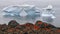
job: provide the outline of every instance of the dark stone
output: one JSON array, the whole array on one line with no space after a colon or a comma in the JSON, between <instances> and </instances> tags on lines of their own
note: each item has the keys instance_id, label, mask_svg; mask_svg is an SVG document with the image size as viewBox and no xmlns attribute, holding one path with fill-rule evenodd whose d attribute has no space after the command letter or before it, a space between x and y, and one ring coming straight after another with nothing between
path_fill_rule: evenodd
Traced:
<instances>
[{"instance_id":1,"label":"dark stone","mask_svg":"<svg viewBox=\"0 0 60 34\"><path fill-rule=\"evenodd\" d=\"M56 27L50 24L48 24L47 29L48 27L52 28L56 28Z\"/></svg>"},{"instance_id":2,"label":"dark stone","mask_svg":"<svg viewBox=\"0 0 60 34\"><path fill-rule=\"evenodd\" d=\"M28 34L26 31L24 34Z\"/></svg>"},{"instance_id":3,"label":"dark stone","mask_svg":"<svg viewBox=\"0 0 60 34\"><path fill-rule=\"evenodd\" d=\"M14 20L11 20L8 24L8 26L15 27L20 24L18 23Z\"/></svg>"}]
</instances>

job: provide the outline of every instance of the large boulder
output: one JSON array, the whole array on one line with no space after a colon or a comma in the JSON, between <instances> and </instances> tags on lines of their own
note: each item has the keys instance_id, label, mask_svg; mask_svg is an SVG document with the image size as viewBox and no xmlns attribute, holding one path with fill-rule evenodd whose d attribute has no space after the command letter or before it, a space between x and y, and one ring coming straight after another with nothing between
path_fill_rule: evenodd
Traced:
<instances>
[{"instance_id":1,"label":"large boulder","mask_svg":"<svg viewBox=\"0 0 60 34\"><path fill-rule=\"evenodd\" d=\"M18 23L14 20L11 20L8 24L8 26L13 27L15 27L20 24Z\"/></svg>"}]
</instances>

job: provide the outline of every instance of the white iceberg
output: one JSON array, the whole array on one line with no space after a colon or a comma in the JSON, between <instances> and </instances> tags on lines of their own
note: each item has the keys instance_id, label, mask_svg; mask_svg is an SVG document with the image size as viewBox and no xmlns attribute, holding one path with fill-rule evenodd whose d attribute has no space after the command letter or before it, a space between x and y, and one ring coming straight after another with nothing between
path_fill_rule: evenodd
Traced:
<instances>
[{"instance_id":1,"label":"white iceberg","mask_svg":"<svg viewBox=\"0 0 60 34\"><path fill-rule=\"evenodd\" d=\"M50 21L50 23L53 22L54 19L56 18L54 14L55 14L55 10L54 12L52 5L48 5L48 7L44 8L43 9L41 16L42 17L42 21L49 23Z\"/></svg>"},{"instance_id":2,"label":"white iceberg","mask_svg":"<svg viewBox=\"0 0 60 34\"><path fill-rule=\"evenodd\" d=\"M22 16L22 18L25 17L27 18L25 19L33 19L31 18L35 19L40 16L40 12L38 8L38 11L37 8L33 5L20 5L16 6L10 6L3 9L3 12L6 14L2 15L8 17L6 16L15 17L19 18L17 17L21 18ZM7 14L8 14L8 15L7 16Z\"/></svg>"}]
</instances>

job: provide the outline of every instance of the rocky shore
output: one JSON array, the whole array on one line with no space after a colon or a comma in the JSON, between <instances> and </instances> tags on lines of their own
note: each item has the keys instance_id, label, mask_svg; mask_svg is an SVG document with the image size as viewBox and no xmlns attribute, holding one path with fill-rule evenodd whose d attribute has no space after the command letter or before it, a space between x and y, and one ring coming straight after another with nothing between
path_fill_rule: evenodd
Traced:
<instances>
[{"instance_id":1,"label":"rocky shore","mask_svg":"<svg viewBox=\"0 0 60 34\"><path fill-rule=\"evenodd\" d=\"M60 28L58 28L53 25L45 23L41 21L36 21L36 23L35 24L29 23L27 23L22 25L18 23L14 20L12 20L7 24L9 25L4 24L0 24L0 34L60 34Z\"/></svg>"}]
</instances>

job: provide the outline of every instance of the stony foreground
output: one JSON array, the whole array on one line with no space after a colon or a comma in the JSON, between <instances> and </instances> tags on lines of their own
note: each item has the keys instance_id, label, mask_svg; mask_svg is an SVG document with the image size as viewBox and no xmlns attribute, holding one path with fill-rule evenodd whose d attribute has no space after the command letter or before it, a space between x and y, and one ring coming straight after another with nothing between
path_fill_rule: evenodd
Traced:
<instances>
[{"instance_id":1,"label":"stony foreground","mask_svg":"<svg viewBox=\"0 0 60 34\"><path fill-rule=\"evenodd\" d=\"M58 28L50 24L45 23L41 21L36 21L36 23L35 24L29 23L24 24L22 25L18 23L14 20L12 20L7 24L9 25L4 24L0 24L0 34L60 34L60 28Z\"/></svg>"}]
</instances>

